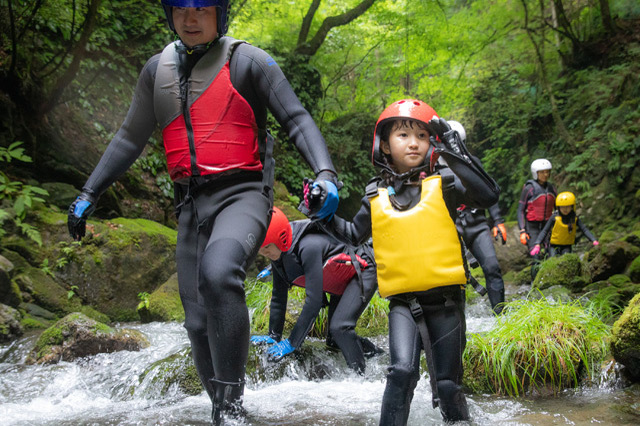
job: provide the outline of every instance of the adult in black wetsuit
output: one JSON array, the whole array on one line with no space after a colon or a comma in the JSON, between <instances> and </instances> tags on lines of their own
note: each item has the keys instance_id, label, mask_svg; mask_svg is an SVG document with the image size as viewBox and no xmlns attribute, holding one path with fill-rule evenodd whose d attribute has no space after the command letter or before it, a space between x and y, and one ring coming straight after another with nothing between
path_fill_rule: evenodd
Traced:
<instances>
[{"instance_id":1,"label":"adult in black wetsuit","mask_svg":"<svg viewBox=\"0 0 640 426\"><path fill-rule=\"evenodd\" d=\"M368 186L360 209L351 222L334 217L334 227L342 236L355 244L365 241L372 235L380 295L390 299L389 334L390 367L382 403L380 425L406 425L412 399L420 374L420 352L424 348L431 382L434 408L438 406L446 422L469 420L470 416L462 388L462 356L466 343L465 303L464 286L467 282L460 237L455 227L456 208L462 204L475 208L488 208L498 201L499 188L469 153L456 132L425 103L414 99L405 99L392 104L382 112L374 131L372 161L381 172ZM440 154L449 167L438 167L436 160Z\"/></svg>"},{"instance_id":2,"label":"adult in black wetsuit","mask_svg":"<svg viewBox=\"0 0 640 426\"><path fill-rule=\"evenodd\" d=\"M271 360L278 361L300 347L313 325L324 303L324 292L330 293L329 314L329 334L326 342L331 345L335 342L342 352L349 367L362 375L365 370L365 354L370 355L381 352L372 342L356 335L355 325L377 289L376 272L371 245L365 244L353 249L329 234L323 226L309 220L289 222L285 215L275 207L272 220L260 253L272 260L273 288L270 309L269 336L252 336L251 341L257 344L271 344L268 353ZM293 285L304 285L306 297L303 308L289 337L282 340L289 288ZM354 267L354 260L358 262L359 274Z\"/></svg>"},{"instance_id":3,"label":"adult in black wetsuit","mask_svg":"<svg viewBox=\"0 0 640 426\"><path fill-rule=\"evenodd\" d=\"M94 211L98 198L137 159L157 124L162 130L169 173L175 184L178 236L176 255L180 293L186 316L185 325L191 342L193 358L200 378L213 403L212 417L215 423L221 423L223 412L233 416L241 415L250 326L243 285L247 267L254 259L266 232L272 200L273 161L270 153L272 141L265 128L268 108L287 133L328 193L320 216L333 214L337 205L336 174L323 139L311 116L302 106L275 61L261 49L226 36L228 0L162 0L170 28L180 37L158 54L149 59L142 69L127 116L76 200L70 207L68 223L72 238L80 240L85 234L86 218Z\"/></svg>"},{"instance_id":4,"label":"adult in black wetsuit","mask_svg":"<svg viewBox=\"0 0 640 426\"><path fill-rule=\"evenodd\" d=\"M504 306L505 297L504 283L500 267L492 241L491 232L484 209L476 209L462 204L457 210L456 226L467 248L479 263L485 276L487 293L493 311L497 314L501 313ZM493 225L493 236L501 238L503 245L507 241L507 232L497 203L487 209ZM449 121L450 126L459 133L462 142L466 142L466 132L463 125L456 121Z\"/></svg>"}]
</instances>

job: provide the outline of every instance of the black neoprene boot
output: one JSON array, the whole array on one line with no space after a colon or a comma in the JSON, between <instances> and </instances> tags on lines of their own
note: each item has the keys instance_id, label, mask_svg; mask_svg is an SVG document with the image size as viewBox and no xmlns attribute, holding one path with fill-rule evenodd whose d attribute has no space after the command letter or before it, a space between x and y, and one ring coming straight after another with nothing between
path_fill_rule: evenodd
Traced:
<instances>
[{"instance_id":1,"label":"black neoprene boot","mask_svg":"<svg viewBox=\"0 0 640 426\"><path fill-rule=\"evenodd\" d=\"M240 419L246 417L246 411L242 406L242 397L244 389L244 381L240 382L226 382L214 378L210 380L214 391L212 415L212 423L217 426L224 425L226 419Z\"/></svg>"}]
</instances>

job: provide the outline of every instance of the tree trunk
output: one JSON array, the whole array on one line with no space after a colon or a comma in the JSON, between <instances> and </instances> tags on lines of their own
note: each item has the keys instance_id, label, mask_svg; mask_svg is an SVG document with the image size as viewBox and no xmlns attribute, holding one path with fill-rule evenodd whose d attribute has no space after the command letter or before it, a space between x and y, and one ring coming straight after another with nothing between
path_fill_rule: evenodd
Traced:
<instances>
[{"instance_id":1,"label":"tree trunk","mask_svg":"<svg viewBox=\"0 0 640 426\"><path fill-rule=\"evenodd\" d=\"M40 107L40 114L43 115L52 110L57 104L67 86L73 81L80 67L81 61L85 58L86 52L86 45L94 30L98 14L98 9L102 0L91 0L83 26L83 29L80 38L71 51L72 59L71 63L67 69L54 84L51 92L47 100Z\"/></svg>"},{"instance_id":2,"label":"tree trunk","mask_svg":"<svg viewBox=\"0 0 640 426\"><path fill-rule=\"evenodd\" d=\"M599 0L602 24L608 34L612 34L612 33L616 32L616 27L611 15L609 4L609 0Z\"/></svg>"}]
</instances>

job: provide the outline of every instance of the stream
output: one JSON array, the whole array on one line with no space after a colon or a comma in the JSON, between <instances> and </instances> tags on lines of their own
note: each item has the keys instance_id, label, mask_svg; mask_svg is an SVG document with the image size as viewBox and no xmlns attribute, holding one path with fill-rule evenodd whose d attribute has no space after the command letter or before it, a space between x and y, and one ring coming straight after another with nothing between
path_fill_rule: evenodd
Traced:
<instances>
[{"instance_id":1,"label":"stream","mask_svg":"<svg viewBox=\"0 0 640 426\"><path fill-rule=\"evenodd\" d=\"M27 365L23 362L39 336L31 334L9 344L0 345L0 425L210 425L210 401L205 393L195 396L186 396L176 387L162 393L148 380L140 380L140 376L151 363L190 347L186 332L179 323L119 324L118 326L140 330L150 339L151 347L137 352L122 352L100 355L54 365ZM368 360L366 376L360 377L348 371L341 354L328 352L324 378L310 380L303 363L289 363L283 376L276 380L248 380L245 392L245 406L249 415L242 425L377 425L389 355L383 354ZM611 373L596 386L571 390L555 398L512 398L473 394L467 396L474 425L584 425L588 424L617 425L640 425L640 385L622 388ZM423 372L412 403L409 425L443 425L439 411L431 408L431 393L427 376ZM479 304L466 306L468 334L492 328L494 320L484 299ZM372 339L386 350L386 336Z\"/></svg>"}]
</instances>

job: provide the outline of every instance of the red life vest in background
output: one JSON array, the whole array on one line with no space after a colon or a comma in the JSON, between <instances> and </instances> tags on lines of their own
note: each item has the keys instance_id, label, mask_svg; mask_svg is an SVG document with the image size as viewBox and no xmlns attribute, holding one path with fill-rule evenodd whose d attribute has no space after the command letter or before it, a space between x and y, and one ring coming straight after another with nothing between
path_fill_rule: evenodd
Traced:
<instances>
[{"instance_id":1,"label":"red life vest in background","mask_svg":"<svg viewBox=\"0 0 640 426\"><path fill-rule=\"evenodd\" d=\"M347 285L357 273L352 263L351 256L346 253L341 253L332 257L326 261L323 267L323 291L336 295L342 295ZM305 276L301 276L293 280L293 284L301 287L305 287ZM361 269L365 269L369 264L359 256L355 254L356 259L361 264Z\"/></svg>"},{"instance_id":2,"label":"red life vest in background","mask_svg":"<svg viewBox=\"0 0 640 426\"><path fill-rule=\"evenodd\" d=\"M533 188L532 196L527 200L526 211L526 217L527 221L534 221L538 222L543 221L547 221L551 216L555 207L555 199L556 197L555 190L551 184L547 184L546 188L541 186L537 181L529 180L526 184L531 184Z\"/></svg>"},{"instance_id":3,"label":"red life vest in background","mask_svg":"<svg viewBox=\"0 0 640 426\"><path fill-rule=\"evenodd\" d=\"M169 173L172 180L179 181L192 176L201 176L219 173L235 169L254 171L262 171L262 166L259 154L257 125L252 108L233 86L230 79L229 60L233 48L237 45L238 41L228 37L223 37L203 55L194 67L189 78L188 91L184 99L180 96L179 55L173 42L165 48L159 60L154 91L154 105L156 117L161 126ZM187 102L185 111L183 101Z\"/></svg>"}]
</instances>

